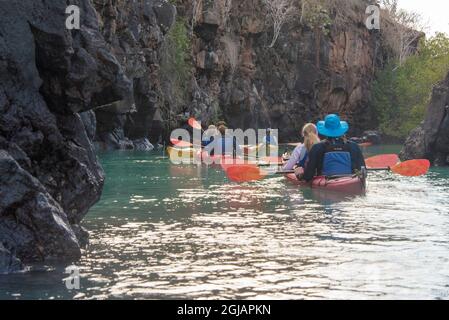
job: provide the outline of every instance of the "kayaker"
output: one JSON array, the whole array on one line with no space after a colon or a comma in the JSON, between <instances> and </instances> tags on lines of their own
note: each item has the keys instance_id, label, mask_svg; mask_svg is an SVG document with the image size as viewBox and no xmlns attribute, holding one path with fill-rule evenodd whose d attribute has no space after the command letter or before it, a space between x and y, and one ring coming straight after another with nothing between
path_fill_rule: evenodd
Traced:
<instances>
[{"instance_id":1,"label":"kayaker","mask_svg":"<svg viewBox=\"0 0 449 320\"><path fill-rule=\"evenodd\" d=\"M339 116L335 114L331 114L326 117L324 121L319 121L317 124L318 133L327 139L313 146L309 153L307 164L303 174L301 169L296 169L297 177L308 182L313 180L314 176L325 176L329 177L334 176L350 175L362 170L365 165L364 157L360 148L356 143L349 141L344 137L349 129L348 123L340 120Z\"/></svg>"},{"instance_id":2,"label":"kayaker","mask_svg":"<svg viewBox=\"0 0 449 320\"><path fill-rule=\"evenodd\" d=\"M269 128L267 130L267 135L263 137L262 142L262 144L267 145L278 146L278 142L276 136L272 135L272 130L273 129Z\"/></svg>"},{"instance_id":3,"label":"kayaker","mask_svg":"<svg viewBox=\"0 0 449 320\"><path fill-rule=\"evenodd\" d=\"M236 154L243 154L242 150L240 150L240 146L236 145L234 137L226 135L226 130L228 129L225 125L221 125L218 129L219 132L221 136L217 142L217 144L214 144L216 149L215 148L216 153L214 154L228 155L232 155L235 157Z\"/></svg>"},{"instance_id":4,"label":"kayaker","mask_svg":"<svg viewBox=\"0 0 449 320\"><path fill-rule=\"evenodd\" d=\"M265 148L265 151L267 155L271 154L273 151L273 153L277 153L278 149L278 141L276 136L272 134L272 130L273 129L269 128L266 131L267 133L262 139L257 148L258 151L263 150L262 148Z\"/></svg>"},{"instance_id":5,"label":"kayaker","mask_svg":"<svg viewBox=\"0 0 449 320\"><path fill-rule=\"evenodd\" d=\"M202 140L202 145L203 147L207 147L209 144L213 142L215 138L219 136L220 133L215 125L210 125L206 131L204 132Z\"/></svg>"},{"instance_id":6,"label":"kayaker","mask_svg":"<svg viewBox=\"0 0 449 320\"><path fill-rule=\"evenodd\" d=\"M315 144L320 142L315 124L311 123L307 123L302 129L301 134L304 139L304 143L297 146L294 150L289 159L283 168L283 171L288 171L292 170L297 167L301 167L304 168L308 158L308 154L312 148Z\"/></svg>"}]
</instances>

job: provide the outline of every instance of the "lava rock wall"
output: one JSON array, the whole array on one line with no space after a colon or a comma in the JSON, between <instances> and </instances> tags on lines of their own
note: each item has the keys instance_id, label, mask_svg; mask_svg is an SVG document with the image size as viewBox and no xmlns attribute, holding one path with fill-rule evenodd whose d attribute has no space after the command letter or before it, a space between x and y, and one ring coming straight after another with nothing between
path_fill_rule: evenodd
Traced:
<instances>
[{"instance_id":1,"label":"lava rock wall","mask_svg":"<svg viewBox=\"0 0 449 320\"><path fill-rule=\"evenodd\" d=\"M2 1L0 7L0 239L0 273L19 269L23 263L53 259L76 259L81 255L80 244L86 241L87 233L78 225L89 209L100 197L104 181L104 174L94 151L92 140L95 129L95 119L84 113L95 108L124 100L132 94L132 84L124 74L122 67L113 54L109 50L99 29L97 13L89 0L72 1L82 10L81 29L69 31L65 28L67 1L23 0L19 1Z\"/></svg>"}]
</instances>

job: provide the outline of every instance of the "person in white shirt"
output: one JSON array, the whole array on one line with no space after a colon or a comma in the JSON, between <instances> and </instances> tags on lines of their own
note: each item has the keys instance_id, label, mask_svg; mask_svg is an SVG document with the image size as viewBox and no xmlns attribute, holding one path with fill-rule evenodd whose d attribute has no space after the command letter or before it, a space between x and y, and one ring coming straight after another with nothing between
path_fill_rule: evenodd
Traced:
<instances>
[{"instance_id":1,"label":"person in white shirt","mask_svg":"<svg viewBox=\"0 0 449 320\"><path fill-rule=\"evenodd\" d=\"M313 145L320 142L316 126L312 123L307 123L303 128L301 133L304 139L304 143L297 146L294 150L286 164L282 167L284 171L289 171L294 169L298 167L305 168L307 162L308 156L308 152L312 149Z\"/></svg>"}]
</instances>

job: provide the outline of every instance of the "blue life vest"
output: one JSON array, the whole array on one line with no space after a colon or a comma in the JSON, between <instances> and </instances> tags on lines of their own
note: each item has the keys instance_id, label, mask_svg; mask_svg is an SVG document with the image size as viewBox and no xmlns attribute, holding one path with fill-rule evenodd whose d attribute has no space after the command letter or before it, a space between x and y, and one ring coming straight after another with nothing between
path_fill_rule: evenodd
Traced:
<instances>
[{"instance_id":1,"label":"blue life vest","mask_svg":"<svg viewBox=\"0 0 449 320\"><path fill-rule=\"evenodd\" d=\"M203 140L202 142L202 146L205 147L212 143L214 141L214 137L212 137L208 140Z\"/></svg>"},{"instance_id":2,"label":"blue life vest","mask_svg":"<svg viewBox=\"0 0 449 320\"><path fill-rule=\"evenodd\" d=\"M350 175L353 173L352 166L352 161L350 145L347 143L337 141L336 143L332 141L326 141L326 149L323 160L323 165L322 174L325 176Z\"/></svg>"}]
</instances>

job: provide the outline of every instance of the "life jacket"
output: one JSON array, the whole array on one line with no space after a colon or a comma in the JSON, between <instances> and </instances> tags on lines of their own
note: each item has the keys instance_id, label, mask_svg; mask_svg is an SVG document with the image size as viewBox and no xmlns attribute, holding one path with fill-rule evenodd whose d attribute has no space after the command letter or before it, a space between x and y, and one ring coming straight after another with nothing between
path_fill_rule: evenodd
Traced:
<instances>
[{"instance_id":1,"label":"life jacket","mask_svg":"<svg viewBox=\"0 0 449 320\"><path fill-rule=\"evenodd\" d=\"M206 147L214 141L214 137L210 137L212 138L202 140L202 146L205 147Z\"/></svg>"},{"instance_id":2,"label":"life jacket","mask_svg":"<svg viewBox=\"0 0 449 320\"><path fill-rule=\"evenodd\" d=\"M323 159L323 163L322 174L325 176L350 175L353 173L352 166L351 148L349 143L344 142L341 140L327 140L325 143L326 148Z\"/></svg>"}]
</instances>

